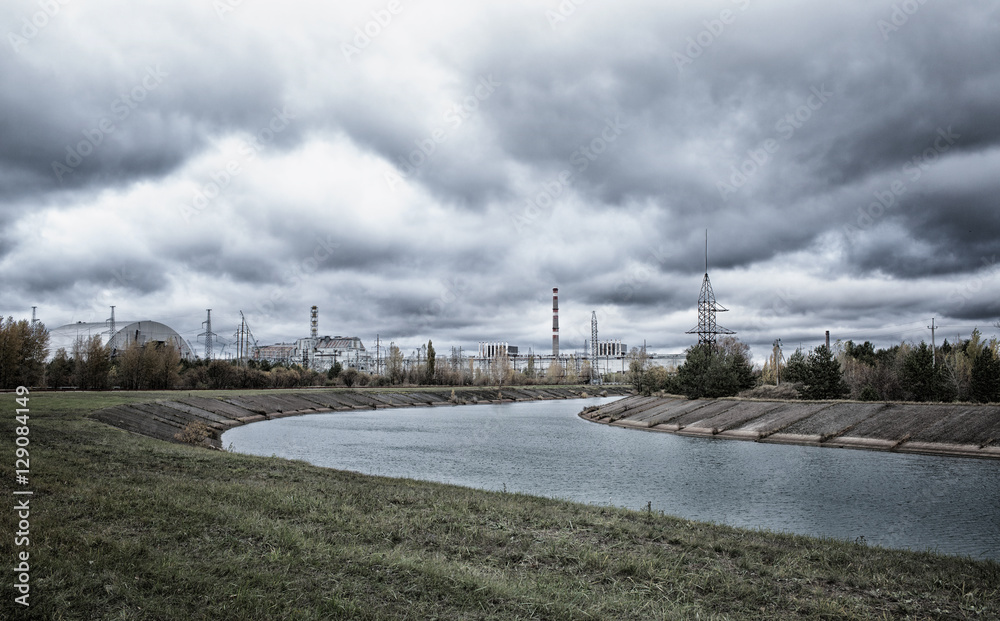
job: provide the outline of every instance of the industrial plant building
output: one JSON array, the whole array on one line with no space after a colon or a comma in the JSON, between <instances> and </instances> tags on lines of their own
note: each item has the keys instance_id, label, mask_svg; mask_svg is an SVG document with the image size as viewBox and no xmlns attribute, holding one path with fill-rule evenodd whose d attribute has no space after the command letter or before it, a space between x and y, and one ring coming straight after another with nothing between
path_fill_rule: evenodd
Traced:
<instances>
[{"instance_id":1,"label":"industrial plant building","mask_svg":"<svg viewBox=\"0 0 1000 621\"><path fill-rule=\"evenodd\" d=\"M360 371L372 371L371 358L359 337L324 336L316 338L301 338L292 343L284 343L255 347L252 356L254 360L287 365L297 364L309 369L325 372L339 362L343 368L354 368Z\"/></svg>"},{"instance_id":2,"label":"industrial plant building","mask_svg":"<svg viewBox=\"0 0 1000 621\"><path fill-rule=\"evenodd\" d=\"M369 371L371 364L370 358L362 342L360 337L324 336L317 338L297 339L292 355L294 360L299 361L307 368L323 372L327 371L339 362L343 368L354 368L360 371Z\"/></svg>"},{"instance_id":3,"label":"industrial plant building","mask_svg":"<svg viewBox=\"0 0 1000 621\"><path fill-rule=\"evenodd\" d=\"M359 337L329 336L318 337L318 306L312 306L310 317L310 337L297 339L292 345L286 343L254 347L252 356L255 360L287 365L298 364L306 368L322 372L326 372L339 362L343 368L353 368L361 372L372 371L372 360Z\"/></svg>"},{"instance_id":4,"label":"industrial plant building","mask_svg":"<svg viewBox=\"0 0 1000 621\"><path fill-rule=\"evenodd\" d=\"M629 371L630 355L629 347L619 339L598 339L597 312L592 313L591 338L582 341L583 348L575 351L560 350L558 288L552 288L552 353L534 353L530 348L526 351L506 341L481 341L474 353L463 355L461 348L452 348L451 363L486 371L492 368L499 358L506 358L514 372L530 369L540 376L546 374L555 364L563 370L586 374L588 368L593 382ZM381 373L389 353L376 342L375 352L369 352L358 336L318 336L318 307L312 305L310 315L310 337L265 346L258 344L241 312L241 323L236 333L235 355L230 354L228 358L244 362L251 360L289 366L298 365L320 372L326 372L339 363L342 368L353 368L360 372ZM77 342L99 336L103 345L110 345L113 352L124 350L131 344L163 343L177 347L183 358L194 359L195 355L187 341L169 326L155 321L120 322L121 328L116 328L113 306L110 319L104 322L68 324L50 331L50 359L60 347L72 352ZM658 354L650 352L646 355L647 364L674 371L685 362L685 354ZM203 331L198 337L205 337L205 359L214 359L214 345L219 336L212 331L211 310L208 309ZM411 369L424 363L428 356L427 345L423 345L401 360L404 369ZM725 310L713 304L712 310Z\"/></svg>"},{"instance_id":5,"label":"industrial plant building","mask_svg":"<svg viewBox=\"0 0 1000 621\"><path fill-rule=\"evenodd\" d=\"M172 328L162 323L149 320L144 321L111 323L107 322L79 322L62 326L49 330L49 361L53 358L58 350L62 348L72 355L74 348L78 341L88 341L95 336L100 336L102 345L110 346L113 355L125 349L134 342L142 346L149 344L168 344L177 348L183 358L194 359L194 353L186 340Z\"/></svg>"}]
</instances>

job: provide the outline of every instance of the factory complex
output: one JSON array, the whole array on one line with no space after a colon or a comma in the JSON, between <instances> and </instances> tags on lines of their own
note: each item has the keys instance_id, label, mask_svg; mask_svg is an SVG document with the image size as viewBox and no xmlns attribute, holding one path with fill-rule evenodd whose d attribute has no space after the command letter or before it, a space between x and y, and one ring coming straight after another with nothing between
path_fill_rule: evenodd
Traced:
<instances>
[{"instance_id":1,"label":"factory complex","mask_svg":"<svg viewBox=\"0 0 1000 621\"><path fill-rule=\"evenodd\" d=\"M339 364L342 369L352 368L360 372L379 374L386 372L390 356L397 356L397 363L406 370L425 364L428 357L427 344L408 352L399 351L393 343L386 343L378 337L367 347L359 336L319 336L319 308L311 306L309 336L289 342L267 344L257 343L244 317L234 336L235 343L227 342L216 356L215 346L225 341L212 331L211 309L202 325L205 330L197 336L204 342L204 359L226 359L245 364L251 362L290 366L295 365L325 373ZM498 363L506 365L515 372L530 371L540 375L548 374L554 364L563 372L575 371L578 376L590 375L591 382L628 371L630 350L627 344L618 339L599 339L596 312L592 313L592 333L581 349L571 352L559 349L559 288L552 288L552 351L543 353L523 350L516 345L503 341L482 341L468 351L461 347L452 347L450 352L437 351L438 360L448 360L452 366L485 371ZM60 348L71 354L83 343L96 336L116 355L134 343L144 347L148 345L170 345L176 347L185 360L199 359L191 345L177 331L163 323L151 320L116 322L115 307L111 307L111 317L104 322L80 322L64 325L50 330L50 360ZM659 354L645 351L649 364L675 370L685 361L685 354Z\"/></svg>"}]
</instances>

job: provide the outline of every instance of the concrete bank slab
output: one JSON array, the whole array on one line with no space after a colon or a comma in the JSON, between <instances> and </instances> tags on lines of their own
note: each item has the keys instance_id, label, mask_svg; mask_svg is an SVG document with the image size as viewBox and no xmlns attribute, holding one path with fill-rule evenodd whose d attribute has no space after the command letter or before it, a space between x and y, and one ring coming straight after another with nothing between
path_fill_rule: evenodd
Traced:
<instances>
[{"instance_id":1,"label":"concrete bank slab","mask_svg":"<svg viewBox=\"0 0 1000 621\"><path fill-rule=\"evenodd\" d=\"M657 398L633 397L582 413L584 419L623 427L701 437L747 440L769 443L1000 459L1000 405L886 403L732 400L690 400L669 396Z\"/></svg>"},{"instance_id":2,"label":"concrete bank slab","mask_svg":"<svg viewBox=\"0 0 1000 621\"><path fill-rule=\"evenodd\" d=\"M358 391L309 389L294 393L276 393L232 394L218 398L179 394L177 399L115 406L93 412L87 417L124 430L167 441L177 441L176 435L193 423L201 424L208 435L204 440L214 448L221 448L221 434L234 427L270 419L336 411L367 410L401 407L425 407L463 404L451 402L452 388L444 390ZM521 387L511 394L517 398L503 398L502 403L510 403L516 400L579 398L587 391L577 388L539 389ZM471 388L455 388L456 399L465 404L499 402L496 389ZM630 391L623 387L600 387L601 396L626 396ZM592 388L588 396L596 396Z\"/></svg>"}]
</instances>

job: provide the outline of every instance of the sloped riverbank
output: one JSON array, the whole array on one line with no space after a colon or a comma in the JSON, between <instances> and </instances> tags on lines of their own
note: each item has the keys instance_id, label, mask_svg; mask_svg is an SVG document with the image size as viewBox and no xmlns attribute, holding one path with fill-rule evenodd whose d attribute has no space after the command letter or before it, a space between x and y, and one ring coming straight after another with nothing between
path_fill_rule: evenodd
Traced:
<instances>
[{"instance_id":1,"label":"sloped riverbank","mask_svg":"<svg viewBox=\"0 0 1000 621\"><path fill-rule=\"evenodd\" d=\"M324 412L405 407L421 407L557 399L569 399L595 395L593 389L577 386L555 387L509 387L499 391L489 388L391 389L316 389L268 394L259 392L222 397L199 396L195 393L181 394L175 399L112 406L93 412L89 417L119 428L162 440L177 441L175 436L193 424L202 425L206 435L205 440L216 448L221 448L221 436L226 430L245 424L282 417ZM625 387L601 387L598 394L625 395L631 392Z\"/></svg>"},{"instance_id":2,"label":"sloped riverbank","mask_svg":"<svg viewBox=\"0 0 1000 621\"><path fill-rule=\"evenodd\" d=\"M692 436L748 440L762 442L1000 459L1000 405L779 401L687 399L683 397L652 397L632 396L603 406L584 409L579 415L586 420L624 427Z\"/></svg>"}]
</instances>

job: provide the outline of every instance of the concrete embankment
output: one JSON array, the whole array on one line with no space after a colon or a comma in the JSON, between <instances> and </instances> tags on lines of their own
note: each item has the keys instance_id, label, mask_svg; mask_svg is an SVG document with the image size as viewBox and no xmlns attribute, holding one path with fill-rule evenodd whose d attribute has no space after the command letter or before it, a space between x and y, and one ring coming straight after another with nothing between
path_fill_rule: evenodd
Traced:
<instances>
[{"instance_id":1,"label":"concrete embankment","mask_svg":"<svg viewBox=\"0 0 1000 621\"><path fill-rule=\"evenodd\" d=\"M276 418L316 413L366 409L451 405L576 398L599 395L580 387L553 387L539 388L519 387L503 389L500 396L496 389L472 388L455 388L445 388L438 390L329 390L317 389L288 392L235 394L223 397L205 397L192 393L169 400L114 406L93 412L89 417L125 430L168 441L177 441L177 435L194 425L203 430L207 443L221 449L221 436L227 430L240 425ZM631 392L626 388L602 387L599 394L624 395Z\"/></svg>"},{"instance_id":2,"label":"concrete embankment","mask_svg":"<svg viewBox=\"0 0 1000 621\"><path fill-rule=\"evenodd\" d=\"M599 407L587 408L579 415L587 420L624 427L694 436L749 440L760 442L777 443L1000 459L1000 406L961 404L871 403L847 402L796 402L737 400L691 400L681 397L651 397L633 396Z\"/></svg>"}]
</instances>

